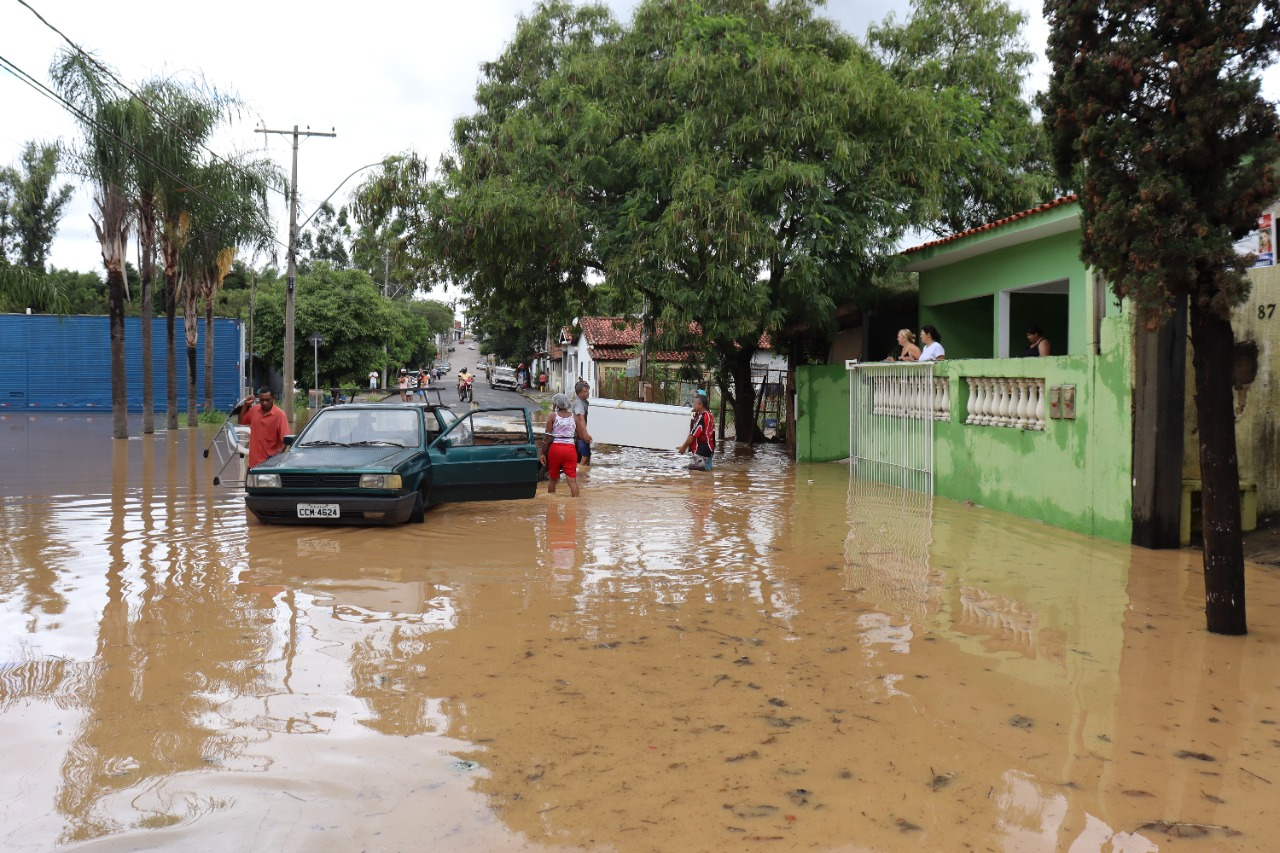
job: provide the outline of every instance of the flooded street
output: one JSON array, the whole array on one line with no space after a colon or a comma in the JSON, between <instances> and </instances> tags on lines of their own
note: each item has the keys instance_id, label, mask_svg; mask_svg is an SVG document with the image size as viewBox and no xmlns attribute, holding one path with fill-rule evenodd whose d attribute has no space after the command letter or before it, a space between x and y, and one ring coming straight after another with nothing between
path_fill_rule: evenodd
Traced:
<instances>
[{"instance_id":1,"label":"flooded street","mask_svg":"<svg viewBox=\"0 0 1280 853\"><path fill-rule=\"evenodd\" d=\"M1248 568L1250 636L1226 639L1205 633L1198 553L1139 551L957 503L851 483L845 465L794 465L772 447L725 457L711 474L687 472L673 455L600 450L577 502L561 493L520 502L445 505L428 511L426 524L384 528L267 527L247 519L240 491L211 485L216 463L201 456L212 429L112 442L108 418L0 417L0 743L0 846L7 850L701 850L1274 851L1280 798L1280 571Z\"/></svg>"}]
</instances>

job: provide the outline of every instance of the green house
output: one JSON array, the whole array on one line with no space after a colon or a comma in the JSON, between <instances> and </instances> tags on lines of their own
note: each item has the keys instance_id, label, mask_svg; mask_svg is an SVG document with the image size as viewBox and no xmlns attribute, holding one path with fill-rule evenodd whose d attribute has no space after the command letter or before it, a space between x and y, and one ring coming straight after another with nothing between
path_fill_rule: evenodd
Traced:
<instances>
[{"instance_id":1,"label":"green house","mask_svg":"<svg viewBox=\"0 0 1280 853\"><path fill-rule=\"evenodd\" d=\"M904 268L919 275L919 321L938 328L948 357L933 366L928 417L933 444L927 453L935 495L975 503L1107 539L1129 541L1132 531L1133 329L1130 315L1110 297L1103 281L1079 259L1080 208L1072 195L972 230L906 250L902 256ZM797 458L805 462L844 459L860 438L850 420L850 389L861 370L884 372L878 366L848 364L806 367L797 371ZM1052 355L1041 358L1013 358L1027 349L1026 329L1038 325L1051 342Z\"/></svg>"}]
</instances>

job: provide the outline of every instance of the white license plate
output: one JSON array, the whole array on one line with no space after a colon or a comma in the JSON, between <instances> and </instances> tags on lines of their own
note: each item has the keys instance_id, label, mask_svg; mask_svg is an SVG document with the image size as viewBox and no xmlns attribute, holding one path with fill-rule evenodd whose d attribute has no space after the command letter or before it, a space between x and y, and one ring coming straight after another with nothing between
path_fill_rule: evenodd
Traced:
<instances>
[{"instance_id":1,"label":"white license plate","mask_svg":"<svg viewBox=\"0 0 1280 853\"><path fill-rule=\"evenodd\" d=\"M297 505L297 518L322 518L335 519L340 517L340 506L337 504L311 504L301 503Z\"/></svg>"}]
</instances>

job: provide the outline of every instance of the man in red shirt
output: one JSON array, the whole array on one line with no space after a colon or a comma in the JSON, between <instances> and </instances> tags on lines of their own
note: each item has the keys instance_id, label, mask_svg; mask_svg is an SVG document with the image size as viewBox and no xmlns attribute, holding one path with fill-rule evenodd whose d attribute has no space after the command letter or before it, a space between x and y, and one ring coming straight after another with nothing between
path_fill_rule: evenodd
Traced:
<instances>
[{"instance_id":1,"label":"man in red shirt","mask_svg":"<svg viewBox=\"0 0 1280 853\"><path fill-rule=\"evenodd\" d=\"M289 432L289 423L283 411L274 406L274 397L270 389L264 387L257 392L258 405L253 407L254 394L247 397L241 405L242 409L239 418L239 424L250 426L250 433L248 467L253 468L283 450L283 439Z\"/></svg>"}]
</instances>

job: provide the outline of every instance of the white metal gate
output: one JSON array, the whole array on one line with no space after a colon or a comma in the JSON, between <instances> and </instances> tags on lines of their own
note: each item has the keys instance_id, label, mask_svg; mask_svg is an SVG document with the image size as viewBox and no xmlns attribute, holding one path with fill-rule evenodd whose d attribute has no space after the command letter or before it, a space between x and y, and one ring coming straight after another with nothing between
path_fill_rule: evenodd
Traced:
<instances>
[{"instance_id":1,"label":"white metal gate","mask_svg":"<svg viewBox=\"0 0 1280 853\"><path fill-rule=\"evenodd\" d=\"M910 363L902 362L868 363L847 361L850 384L850 453L851 475L867 480L893 485L931 495L933 491L933 425L936 420L950 420L949 384L944 377L933 377L933 363Z\"/></svg>"}]
</instances>

